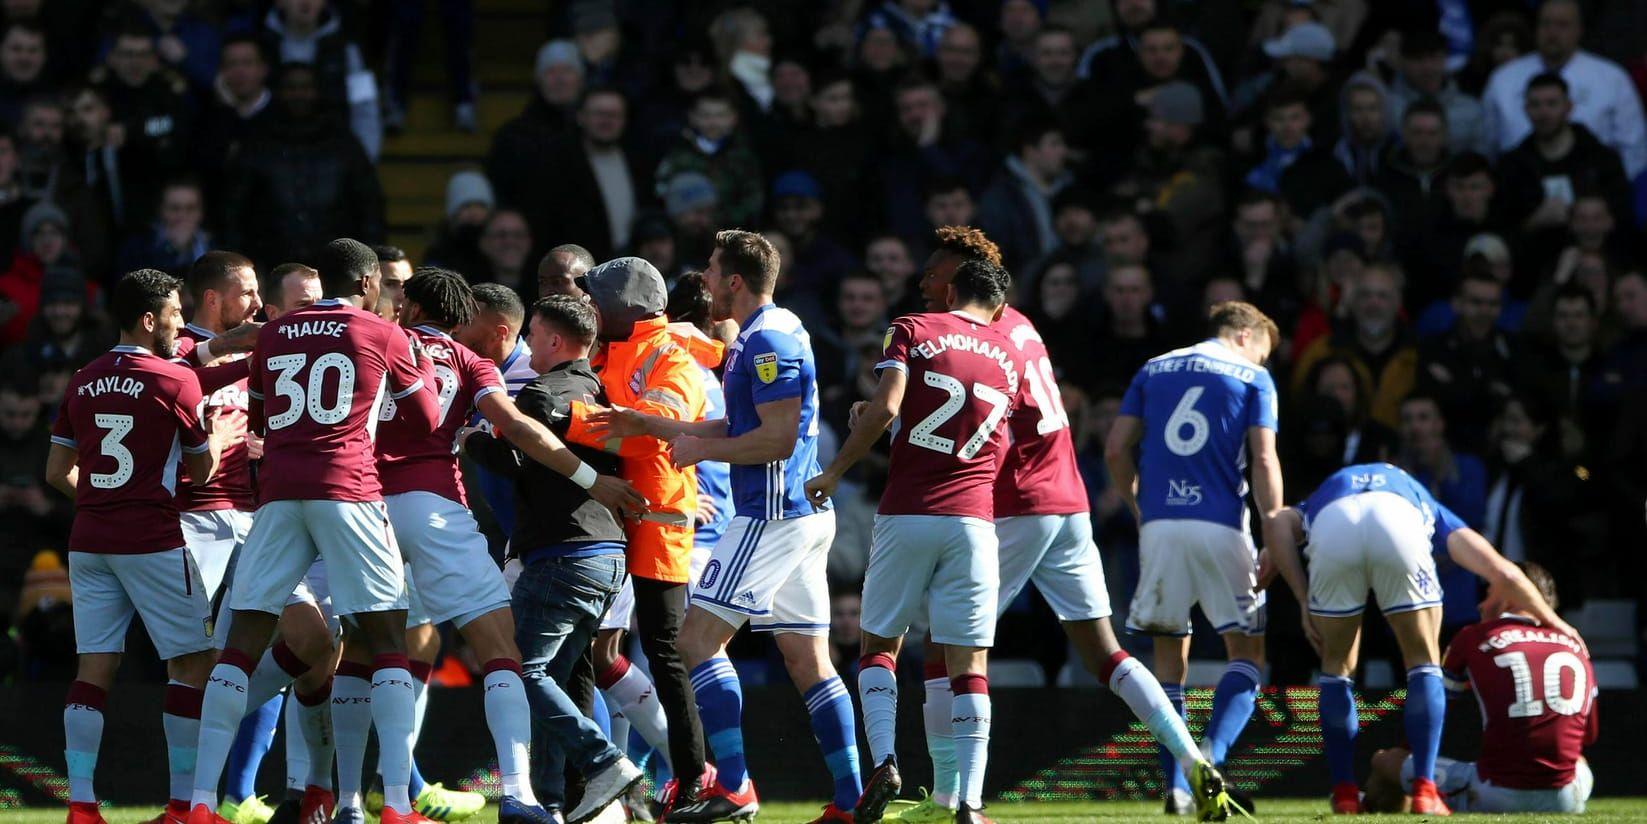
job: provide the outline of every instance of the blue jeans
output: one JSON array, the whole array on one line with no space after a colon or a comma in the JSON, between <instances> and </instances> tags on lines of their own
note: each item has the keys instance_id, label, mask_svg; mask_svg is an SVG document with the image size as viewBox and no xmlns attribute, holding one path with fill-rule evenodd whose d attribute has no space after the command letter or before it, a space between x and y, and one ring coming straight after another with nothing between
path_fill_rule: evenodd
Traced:
<instances>
[{"instance_id":1,"label":"blue jeans","mask_svg":"<svg viewBox=\"0 0 1647 824\"><path fill-rule=\"evenodd\" d=\"M532 781L536 794L547 809L562 807L565 793L564 771L568 761L586 777L607 768L623 755L602 733L594 722L582 714L561 687L577 661L588 649L604 614L620 590L627 570L622 553L578 558L552 557L529 564L517 580L511 597L516 625L516 640L522 654L523 676L532 713Z\"/></svg>"}]
</instances>

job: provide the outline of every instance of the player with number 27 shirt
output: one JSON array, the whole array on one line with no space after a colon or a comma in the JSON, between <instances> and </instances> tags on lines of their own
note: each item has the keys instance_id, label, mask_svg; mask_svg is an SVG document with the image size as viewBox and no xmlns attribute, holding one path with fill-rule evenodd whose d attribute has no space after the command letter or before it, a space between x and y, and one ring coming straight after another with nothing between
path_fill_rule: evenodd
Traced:
<instances>
[{"instance_id":1,"label":"player with number 27 shirt","mask_svg":"<svg viewBox=\"0 0 1647 824\"><path fill-rule=\"evenodd\" d=\"M968 260L958 266L946 290L947 313L924 313L895 319L886 337L877 390L829 468L807 484L808 499L821 503L844 473L897 417L888 480L876 517L862 603L864 639L859 684L864 724L876 767L853 815L857 821L876 821L901 787L894 752L896 705L895 659L904 635L926 606L933 641L947 645L946 662L956 693L951 731L957 748L959 810L955 821L978 822L990 716L985 663L994 635L999 572L994 517L994 494L1007 418L1018 406L1025 365L1013 342L991 325L999 316L1010 278L1002 268L985 260Z\"/></svg>"}]
</instances>

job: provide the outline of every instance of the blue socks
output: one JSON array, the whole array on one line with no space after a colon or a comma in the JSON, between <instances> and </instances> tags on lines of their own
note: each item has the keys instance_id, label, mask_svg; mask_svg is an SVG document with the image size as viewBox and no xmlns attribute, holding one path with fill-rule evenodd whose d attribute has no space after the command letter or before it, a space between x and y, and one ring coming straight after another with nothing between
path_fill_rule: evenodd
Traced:
<instances>
[{"instance_id":1,"label":"blue socks","mask_svg":"<svg viewBox=\"0 0 1647 824\"><path fill-rule=\"evenodd\" d=\"M1319 679L1319 714L1326 757L1334 785L1356 783L1354 764L1355 740L1358 731L1359 721L1350 678L1323 675Z\"/></svg>"},{"instance_id":2,"label":"blue socks","mask_svg":"<svg viewBox=\"0 0 1647 824\"><path fill-rule=\"evenodd\" d=\"M742 702L741 685L736 672L727 658L714 658L704 662L692 670L690 678L694 690L707 745L713 753L720 785L734 792L741 790L748 776L741 725Z\"/></svg>"},{"instance_id":3,"label":"blue socks","mask_svg":"<svg viewBox=\"0 0 1647 824\"><path fill-rule=\"evenodd\" d=\"M1159 759L1165 786L1170 789L1177 789L1188 792L1190 788L1176 755L1164 746L1158 746ZM1184 698L1184 688L1182 684L1162 683L1162 688L1173 708L1187 722L1187 711Z\"/></svg>"},{"instance_id":4,"label":"blue socks","mask_svg":"<svg viewBox=\"0 0 1647 824\"><path fill-rule=\"evenodd\" d=\"M612 735L610 709L605 700L600 689L593 690L592 719L599 728L603 736L610 740ZM621 747L623 742L613 742Z\"/></svg>"},{"instance_id":5,"label":"blue socks","mask_svg":"<svg viewBox=\"0 0 1647 824\"><path fill-rule=\"evenodd\" d=\"M811 720L811 726L834 782L833 804L840 810L852 810L862 793L853 704L849 692L837 675L821 681L805 692L803 698Z\"/></svg>"},{"instance_id":6,"label":"blue socks","mask_svg":"<svg viewBox=\"0 0 1647 824\"><path fill-rule=\"evenodd\" d=\"M426 782L421 774L415 756L409 760L410 768L408 790L409 797L414 803L421 794L426 785Z\"/></svg>"},{"instance_id":7,"label":"blue socks","mask_svg":"<svg viewBox=\"0 0 1647 824\"><path fill-rule=\"evenodd\" d=\"M1255 662L1238 659L1230 662L1215 689L1211 714L1206 733L1209 760L1216 765L1223 765L1227 755L1252 715L1262 674Z\"/></svg>"},{"instance_id":8,"label":"blue socks","mask_svg":"<svg viewBox=\"0 0 1647 824\"><path fill-rule=\"evenodd\" d=\"M225 797L238 803L255 794L255 781L263 758L272 746L274 733L283 709L284 695L277 694L243 718L229 753L225 771Z\"/></svg>"},{"instance_id":9,"label":"blue socks","mask_svg":"<svg viewBox=\"0 0 1647 824\"><path fill-rule=\"evenodd\" d=\"M1434 769L1440 746L1445 710L1445 695L1440 667L1432 664L1410 668L1407 674L1407 695L1405 707L1405 726L1409 746L1412 752L1413 774L1414 779L1434 780Z\"/></svg>"}]
</instances>

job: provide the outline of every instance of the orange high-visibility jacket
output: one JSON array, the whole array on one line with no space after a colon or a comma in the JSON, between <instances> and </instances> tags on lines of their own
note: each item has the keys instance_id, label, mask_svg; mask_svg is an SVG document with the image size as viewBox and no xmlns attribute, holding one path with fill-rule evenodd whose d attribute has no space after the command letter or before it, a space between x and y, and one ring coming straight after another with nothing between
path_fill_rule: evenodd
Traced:
<instances>
[{"instance_id":1,"label":"orange high-visibility jacket","mask_svg":"<svg viewBox=\"0 0 1647 824\"><path fill-rule=\"evenodd\" d=\"M695 528L696 492L695 468L675 468L666 442L649 436L600 440L591 435L586 404L573 401L567 440L613 453L623 458L621 476L650 501L646 515L628 522L627 570L636 577L675 583L687 583ZM608 343L592 362L599 373L610 404L676 420L693 421L702 419L707 405L702 375L694 353L702 344L690 347L678 332L672 332L665 316L637 321L628 340Z\"/></svg>"}]
</instances>

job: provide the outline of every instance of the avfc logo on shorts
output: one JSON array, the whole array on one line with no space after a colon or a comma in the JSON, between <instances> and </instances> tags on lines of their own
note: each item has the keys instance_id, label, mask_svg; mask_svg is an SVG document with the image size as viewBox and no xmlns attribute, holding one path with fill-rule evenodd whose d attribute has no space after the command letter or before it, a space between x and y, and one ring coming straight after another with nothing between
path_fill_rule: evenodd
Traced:
<instances>
[{"instance_id":1,"label":"avfc logo on shorts","mask_svg":"<svg viewBox=\"0 0 1647 824\"><path fill-rule=\"evenodd\" d=\"M769 384L773 383L778 375L778 360L776 354L771 352L754 355L753 360L756 375L762 383Z\"/></svg>"}]
</instances>

